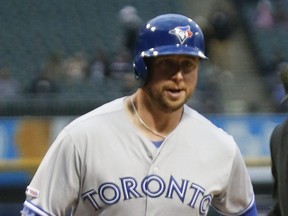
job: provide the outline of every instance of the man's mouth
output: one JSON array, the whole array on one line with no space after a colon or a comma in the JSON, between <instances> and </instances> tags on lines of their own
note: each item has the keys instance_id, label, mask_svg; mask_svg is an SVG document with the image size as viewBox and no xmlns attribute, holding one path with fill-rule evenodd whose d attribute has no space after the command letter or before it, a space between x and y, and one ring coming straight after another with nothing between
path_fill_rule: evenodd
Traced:
<instances>
[{"instance_id":1,"label":"man's mouth","mask_svg":"<svg viewBox=\"0 0 288 216\"><path fill-rule=\"evenodd\" d=\"M175 99L177 99L182 93L183 89L167 89L167 92L169 96Z\"/></svg>"},{"instance_id":2,"label":"man's mouth","mask_svg":"<svg viewBox=\"0 0 288 216\"><path fill-rule=\"evenodd\" d=\"M171 88L166 90L173 93L178 93L182 91L184 89L180 89L176 88L178 89L174 88Z\"/></svg>"}]
</instances>

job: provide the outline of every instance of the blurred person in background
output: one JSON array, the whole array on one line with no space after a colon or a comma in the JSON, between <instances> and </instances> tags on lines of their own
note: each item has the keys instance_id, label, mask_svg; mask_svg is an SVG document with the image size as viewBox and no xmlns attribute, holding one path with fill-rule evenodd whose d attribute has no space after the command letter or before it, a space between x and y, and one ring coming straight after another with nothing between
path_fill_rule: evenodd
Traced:
<instances>
[{"instance_id":1,"label":"blurred person in background","mask_svg":"<svg viewBox=\"0 0 288 216\"><path fill-rule=\"evenodd\" d=\"M84 82L86 80L87 76L88 63L86 57L85 53L79 52L77 52L63 61L63 76L67 84L75 85L76 84L80 84Z\"/></svg>"},{"instance_id":2,"label":"blurred person in background","mask_svg":"<svg viewBox=\"0 0 288 216\"><path fill-rule=\"evenodd\" d=\"M269 28L273 27L274 23L273 11L273 7L270 0L259 0L256 7L256 12L255 23L256 27L261 28Z\"/></svg>"},{"instance_id":3,"label":"blurred person in background","mask_svg":"<svg viewBox=\"0 0 288 216\"><path fill-rule=\"evenodd\" d=\"M0 69L0 98L9 98L12 96L16 96L19 92L20 88L20 84L17 80L13 78L10 69L7 67L3 67L1 68Z\"/></svg>"},{"instance_id":4,"label":"blurred person in background","mask_svg":"<svg viewBox=\"0 0 288 216\"><path fill-rule=\"evenodd\" d=\"M102 82L107 78L110 76L110 66L109 61L106 54L103 50L99 49L97 51L96 49L95 55L91 62L89 63L87 73L87 77L93 81L97 83Z\"/></svg>"},{"instance_id":5,"label":"blurred person in background","mask_svg":"<svg viewBox=\"0 0 288 216\"><path fill-rule=\"evenodd\" d=\"M125 51L119 51L121 52L117 53L115 57L112 61L110 65L110 77L114 79L122 79L125 74L134 74L130 72L134 71L133 70L133 67L131 63L131 57L130 53L124 50Z\"/></svg>"},{"instance_id":6,"label":"blurred person in background","mask_svg":"<svg viewBox=\"0 0 288 216\"><path fill-rule=\"evenodd\" d=\"M35 96L39 95L41 96L44 94L49 94L58 93L60 90L59 85L57 82L57 80L55 80L52 72L44 68L45 69L41 70L39 74L33 79L31 81L29 85L26 90L27 93L32 94L31 96Z\"/></svg>"},{"instance_id":7,"label":"blurred person in background","mask_svg":"<svg viewBox=\"0 0 288 216\"><path fill-rule=\"evenodd\" d=\"M119 11L119 18L124 31L123 36L123 43L125 47L130 53L132 56L134 53L137 36L137 34L142 23L142 19L139 17L138 12L136 8L130 5L128 5L124 7Z\"/></svg>"},{"instance_id":8,"label":"blurred person in background","mask_svg":"<svg viewBox=\"0 0 288 216\"><path fill-rule=\"evenodd\" d=\"M270 141L271 161L271 169L274 180L273 187L273 197L275 202L273 209L269 212L268 216L288 216L288 119L287 119L280 124L276 126L272 133ZM288 97L288 64L284 65L286 66L282 66L282 69L280 73L281 80L285 89L285 95L281 103L287 103Z\"/></svg>"},{"instance_id":9,"label":"blurred person in background","mask_svg":"<svg viewBox=\"0 0 288 216\"><path fill-rule=\"evenodd\" d=\"M114 81L118 81L120 85L122 90L121 91L126 94L134 90L135 82L135 78L133 72L132 74L133 69L133 65L131 64L132 58L130 52L123 50L117 54L115 58L111 63L110 68L110 72L111 72L110 76Z\"/></svg>"}]
</instances>

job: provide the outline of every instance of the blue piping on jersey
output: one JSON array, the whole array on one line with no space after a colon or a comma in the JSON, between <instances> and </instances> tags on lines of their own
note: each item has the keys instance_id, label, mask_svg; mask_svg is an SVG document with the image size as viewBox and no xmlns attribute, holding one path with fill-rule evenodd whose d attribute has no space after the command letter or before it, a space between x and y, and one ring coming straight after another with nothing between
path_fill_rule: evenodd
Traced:
<instances>
[{"instance_id":1,"label":"blue piping on jersey","mask_svg":"<svg viewBox=\"0 0 288 216\"><path fill-rule=\"evenodd\" d=\"M250 203L247 208L242 211L238 213L232 214L226 214L222 212L212 205L216 212L217 212L222 216L258 216L256 205L255 198L255 197L254 195Z\"/></svg>"},{"instance_id":2,"label":"blue piping on jersey","mask_svg":"<svg viewBox=\"0 0 288 216\"><path fill-rule=\"evenodd\" d=\"M42 209L32 203L27 200L25 200L24 205L24 207L22 211L21 211L24 215L29 216L51 216L50 214L46 212Z\"/></svg>"}]
</instances>

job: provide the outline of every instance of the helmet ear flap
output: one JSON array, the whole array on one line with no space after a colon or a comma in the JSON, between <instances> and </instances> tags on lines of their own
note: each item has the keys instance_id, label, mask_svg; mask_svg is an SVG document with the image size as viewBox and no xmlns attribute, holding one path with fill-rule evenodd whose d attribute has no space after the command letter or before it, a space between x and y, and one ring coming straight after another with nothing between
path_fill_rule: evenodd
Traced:
<instances>
[{"instance_id":1,"label":"helmet ear flap","mask_svg":"<svg viewBox=\"0 0 288 216\"><path fill-rule=\"evenodd\" d=\"M148 76L148 72L147 65L145 63L144 58L138 55L137 55L134 60L133 66L136 80L140 81L141 85L144 85L147 81Z\"/></svg>"}]
</instances>

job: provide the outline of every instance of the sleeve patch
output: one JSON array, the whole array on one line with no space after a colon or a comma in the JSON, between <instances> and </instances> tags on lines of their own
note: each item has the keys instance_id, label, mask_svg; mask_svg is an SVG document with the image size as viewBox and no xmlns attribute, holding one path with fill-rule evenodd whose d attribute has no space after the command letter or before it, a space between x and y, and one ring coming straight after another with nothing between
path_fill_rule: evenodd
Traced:
<instances>
[{"instance_id":1,"label":"sleeve patch","mask_svg":"<svg viewBox=\"0 0 288 216\"><path fill-rule=\"evenodd\" d=\"M27 192L25 192L28 197L35 198L39 197L39 192L40 194L39 190L35 189L30 186L27 186L26 191Z\"/></svg>"}]
</instances>

